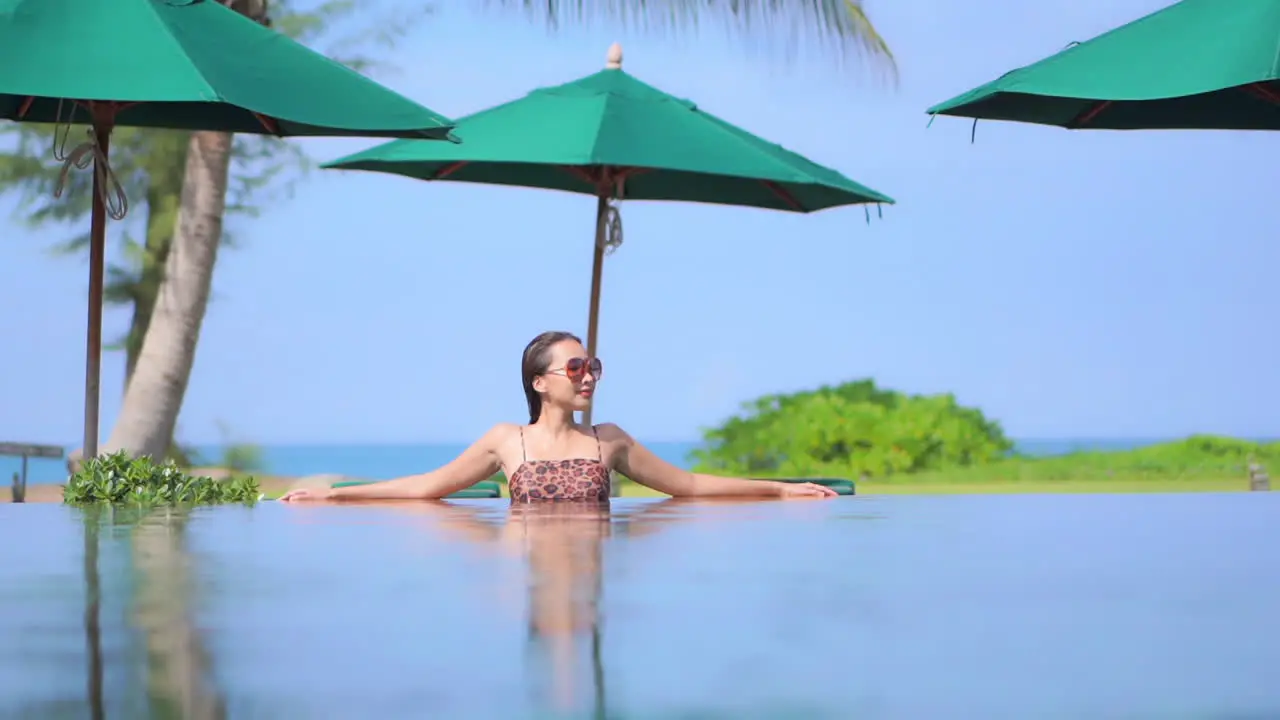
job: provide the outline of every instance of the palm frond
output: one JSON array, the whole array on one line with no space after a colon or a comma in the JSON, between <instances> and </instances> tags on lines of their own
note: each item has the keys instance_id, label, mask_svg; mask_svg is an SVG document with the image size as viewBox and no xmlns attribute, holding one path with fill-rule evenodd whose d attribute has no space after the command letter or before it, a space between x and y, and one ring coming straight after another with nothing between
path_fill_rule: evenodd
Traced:
<instances>
[{"instance_id":1,"label":"palm frond","mask_svg":"<svg viewBox=\"0 0 1280 720\"><path fill-rule=\"evenodd\" d=\"M56 256L79 255L83 253L88 249L90 242L90 234L87 230L55 244L48 249L49 254Z\"/></svg>"},{"instance_id":2,"label":"palm frond","mask_svg":"<svg viewBox=\"0 0 1280 720\"><path fill-rule=\"evenodd\" d=\"M243 248L243 244L238 233L236 233L224 227L223 233L220 242L220 246L232 250L238 250ZM228 213L231 212L230 206L228 206ZM241 210L241 212L250 212L247 210Z\"/></svg>"},{"instance_id":3,"label":"palm frond","mask_svg":"<svg viewBox=\"0 0 1280 720\"><path fill-rule=\"evenodd\" d=\"M886 58L892 68L896 69L896 59L887 43L872 24L863 7L861 0L843 0L852 36L858 39L858 44L872 55Z\"/></svg>"},{"instance_id":4,"label":"palm frond","mask_svg":"<svg viewBox=\"0 0 1280 720\"><path fill-rule=\"evenodd\" d=\"M614 22L652 32L698 31L705 22L719 23L736 42L748 45L782 46L785 55L791 56L800 50L818 49L830 53L841 63L853 56L871 62L870 68L887 70L896 80L897 64L888 44L875 28L866 11L864 0L488 0L487 4L495 4L503 8L517 6L532 17L541 19L553 30L566 22L587 26L599 21Z\"/></svg>"},{"instance_id":5,"label":"palm frond","mask_svg":"<svg viewBox=\"0 0 1280 720\"><path fill-rule=\"evenodd\" d=\"M138 301L144 290L145 281L137 269L112 264L106 267L104 280L103 297L105 303L115 305L131 305Z\"/></svg>"}]
</instances>

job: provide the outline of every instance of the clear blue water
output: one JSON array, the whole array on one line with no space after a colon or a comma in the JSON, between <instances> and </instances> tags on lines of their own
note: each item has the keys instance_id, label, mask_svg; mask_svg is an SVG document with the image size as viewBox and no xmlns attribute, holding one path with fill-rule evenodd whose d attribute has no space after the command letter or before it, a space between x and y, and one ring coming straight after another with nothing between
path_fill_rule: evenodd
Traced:
<instances>
[{"instance_id":1,"label":"clear blue water","mask_svg":"<svg viewBox=\"0 0 1280 720\"><path fill-rule=\"evenodd\" d=\"M270 445L262 447L266 474L292 477L319 474L335 474L364 479L387 479L421 472L441 466L455 457L464 449L464 444L438 444L374 445ZM1017 451L1035 455L1061 454L1078 450L1125 450L1161 441L1138 439L1060 439L1056 440L1026 440L1017 442ZM34 459L29 461L29 483L60 483L66 480L65 462ZM699 445L694 442L656 442L647 444L656 454L671 462L686 468L689 453ZM0 484L6 485L20 466L20 459L0 457ZM206 460L215 462L223 455L220 447L208 446L197 449ZM68 451L79 445L67 444Z\"/></svg>"},{"instance_id":2,"label":"clear blue water","mask_svg":"<svg viewBox=\"0 0 1280 720\"><path fill-rule=\"evenodd\" d=\"M868 718L1280 718L1280 561L1280 493L842 498L818 502L716 504L621 500L603 514L584 509L514 514L504 500L362 506L300 506L277 503L154 515L136 526L86 525L77 511L58 505L0 505L0 717L87 717L96 703L108 718Z\"/></svg>"}]
</instances>

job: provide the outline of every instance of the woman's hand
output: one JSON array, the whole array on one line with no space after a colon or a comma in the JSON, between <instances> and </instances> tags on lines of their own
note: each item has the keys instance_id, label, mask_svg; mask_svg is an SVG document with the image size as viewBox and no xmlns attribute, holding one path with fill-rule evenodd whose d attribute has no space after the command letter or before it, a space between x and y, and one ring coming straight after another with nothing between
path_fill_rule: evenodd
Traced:
<instances>
[{"instance_id":1,"label":"woman's hand","mask_svg":"<svg viewBox=\"0 0 1280 720\"><path fill-rule=\"evenodd\" d=\"M779 482L779 498L784 499L813 498L826 498L839 496L837 492L830 488L814 483L793 483Z\"/></svg>"},{"instance_id":2,"label":"woman's hand","mask_svg":"<svg viewBox=\"0 0 1280 720\"><path fill-rule=\"evenodd\" d=\"M333 491L331 487L306 487L292 489L280 497L278 501L287 502L320 501L331 499Z\"/></svg>"}]
</instances>

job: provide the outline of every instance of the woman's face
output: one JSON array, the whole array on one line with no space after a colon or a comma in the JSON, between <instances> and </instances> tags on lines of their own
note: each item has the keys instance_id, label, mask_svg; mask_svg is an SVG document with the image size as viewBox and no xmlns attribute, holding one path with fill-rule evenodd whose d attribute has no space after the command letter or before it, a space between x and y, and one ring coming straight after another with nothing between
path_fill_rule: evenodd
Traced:
<instances>
[{"instance_id":1,"label":"woman's face","mask_svg":"<svg viewBox=\"0 0 1280 720\"><path fill-rule=\"evenodd\" d=\"M589 359L585 348L577 341L567 340L554 345L550 348L548 369L534 381L535 390L544 395L544 402L576 411L587 410L590 406L595 388L600 378L600 362Z\"/></svg>"}]
</instances>

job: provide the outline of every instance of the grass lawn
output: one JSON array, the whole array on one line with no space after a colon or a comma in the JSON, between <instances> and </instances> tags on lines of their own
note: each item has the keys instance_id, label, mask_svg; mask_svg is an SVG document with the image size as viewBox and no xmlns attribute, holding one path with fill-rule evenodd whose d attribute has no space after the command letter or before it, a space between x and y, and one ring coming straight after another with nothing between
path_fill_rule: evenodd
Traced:
<instances>
[{"instance_id":1,"label":"grass lawn","mask_svg":"<svg viewBox=\"0 0 1280 720\"><path fill-rule=\"evenodd\" d=\"M1107 479L1059 480L1002 480L962 479L950 481L936 477L918 479L903 477L890 480L868 480L855 484L857 495L1017 494L1042 493L1144 493L1249 491L1248 478L1175 478L1159 479L1121 476ZM621 488L621 497L663 497L664 495L638 484L627 482Z\"/></svg>"},{"instance_id":2,"label":"grass lawn","mask_svg":"<svg viewBox=\"0 0 1280 720\"><path fill-rule=\"evenodd\" d=\"M1248 479L1240 478L1220 479L1204 478L1155 480L1142 478L1119 478L1105 480L1012 481L915 482L910 480L868 481L857 485L857 493L861 495L987 494L1074 493L1149 493L1249 491Z\"/></svg>"},{"instance_id":3,"label":"grass lawn","mask_svg":"<svg viewBox=\"0 0 1280 720\"><path fill-rule=\"evenodd\" d=\"M1249 465L1256 462L1275 471L1280 471L1280 443L1260 443L1208 436L1193 436L1183 440L1157 444L1127 451L1081 452L1043 457L1013 457L991 463L909 474L870 478L856 483L856 493L861 495L1084 493L1225 492L1249 490ZM830 475L840 477L841 471L832 467Z\"/></svg>"}]
</instances>

